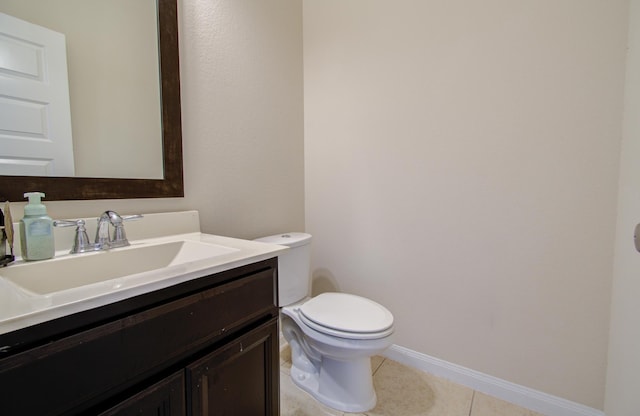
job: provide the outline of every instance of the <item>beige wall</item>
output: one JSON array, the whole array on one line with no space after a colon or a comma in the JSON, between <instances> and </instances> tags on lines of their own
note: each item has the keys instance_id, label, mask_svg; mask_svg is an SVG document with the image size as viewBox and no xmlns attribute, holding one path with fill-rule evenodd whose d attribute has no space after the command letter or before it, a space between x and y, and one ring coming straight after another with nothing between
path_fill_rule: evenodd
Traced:
<instances>
[{"instance_id":1,"label":"beige wall","mask_svg":"<svg viewBox=\"0 0 640 416\"><path fill-rule=\"evenodd\" d=\"M66 202L46 202L51 216L55 218L68 218L98 215L107 208L116 210L122 214L194 209L200 210L203 231L247 239L284 231L302 229L304 225L303 166L302 29L301 2L293 0L243 0L181 1L179 10L180 30L185 198L165 199ZM13 212L16 219L22 217L22 204L15 204Z\"/></svg>"},{"instance_id":2,"label":"beige wall","mask_svg":"<svg viewBox=\"0 0 640 416\"><path fill-rule=\"evenodd\" d=\"M317 291L332 287L370 297L387 306L395 314L398 345L596 408L603 408L621 125L628 2L567 0L412 1L354 0L305 0L304 5L306 228L314 237L313 268Z\"/></svg>"},{"instance_id":3,"label":"beige wall","mask_svg":"<svg viewBox=\"0 0 640 416\"><path fill-rule=\"evenodd\" d=\"M640 221L640 161L639 157L640 153L640 0L631 0L629 19L629 52L627 58L627 72L625 90L624 132L622 146L619 188L619 201L612 302L605 408L607 416L618 416L637 415L640 408L640 396L637 392L640 388L640 326L637 321L640 316L640 280L637 275L640 268L640 255L634 248L632 241L633 230Z\"/></svg>"},{"instance_id":4,"label":"beige wall","mask_svg":"<svg viewBox=\"0 0 640 416\"><path fill-rule=\"evenodd\" d=\"M305 1L305 41L307 230L314 234L314 269L317 290L333 286L372 297L388 306L397 316L397 344L518 383L599 408L603 405L616 194L624 64L625 2L540 1L399 1L392 13L382 0ZM48 202L50 214L56 218L92 216L108 208L125 213L199 209L204 231L246 238L304 228L302 52L302 11L298 0L186 0L180 5L182 86L186 198L106 201ZM638 349L635 333L625 336L628 279L618 259L614 298L607 413L616 416L614 405L633 378L624 367L637 368L625 355ZM621 211L620 247L628 247L628 225L639 220ZM623 172L639 175L623 158ZM22 204L14 205L14 215L20 219ZM622 179L621 191L635 185ZM635 409L629 396L626 409Z\"/></svg>"}]
</instances>

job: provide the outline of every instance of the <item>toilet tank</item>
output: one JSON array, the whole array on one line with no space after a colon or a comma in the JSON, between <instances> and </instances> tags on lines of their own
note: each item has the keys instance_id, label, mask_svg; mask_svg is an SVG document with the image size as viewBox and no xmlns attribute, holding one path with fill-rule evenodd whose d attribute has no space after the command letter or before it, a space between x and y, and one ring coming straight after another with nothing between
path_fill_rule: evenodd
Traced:
<instances>
[{"instance_id":1,"label":"toilet tank","mask_svg":"<svg viewBox=\"0 0 640 416\"><path fill-rule=\"evenodd\" d=\"M259 238L254 241L256 241L287 246L289 250L278 256L278 306L287 306L300 300L309 295L311 278L310 274L311 238L310 234L296 232L292 232Z\"/></svg>"}]
</instances>

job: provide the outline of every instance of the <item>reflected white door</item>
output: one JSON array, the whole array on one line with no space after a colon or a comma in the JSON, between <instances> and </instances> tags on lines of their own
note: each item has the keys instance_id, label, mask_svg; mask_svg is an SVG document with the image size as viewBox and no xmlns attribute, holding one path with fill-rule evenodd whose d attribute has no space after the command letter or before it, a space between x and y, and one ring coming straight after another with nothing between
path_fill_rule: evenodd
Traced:
<instances>
[{"instance_id":1,"label":"reflected white door","mask_svg":"<svg viewBox=\"0 0 640 416\"><path fill-rule=\"evenodd\" d=\"M0 13L0 175L74 176L74 168L71 121L67 69L66 47L64 34Z\"/></svg>"}]
</instances>

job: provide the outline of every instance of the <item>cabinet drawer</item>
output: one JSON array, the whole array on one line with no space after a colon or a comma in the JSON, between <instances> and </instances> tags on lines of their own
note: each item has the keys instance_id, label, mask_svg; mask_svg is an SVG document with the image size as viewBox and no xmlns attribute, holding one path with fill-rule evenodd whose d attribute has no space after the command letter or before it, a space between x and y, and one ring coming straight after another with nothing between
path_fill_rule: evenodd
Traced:
<instances>
[{"instance_id":1,"label":"cabinet drawer","mask_svg":"<svg viewBox=\"0 0 640 416\"><path fill-rule=\"evenodd\" d=\"M73 414L77 410L83 410L142 381L163 369L168 368L225 336L261 319L268 319L278 314L275 299L275 269L267 269L249 276L158 306L68 337L0 360L0 383L3 398L0 402L0 414L43 415Z\"/></svg>"}]
</instances>

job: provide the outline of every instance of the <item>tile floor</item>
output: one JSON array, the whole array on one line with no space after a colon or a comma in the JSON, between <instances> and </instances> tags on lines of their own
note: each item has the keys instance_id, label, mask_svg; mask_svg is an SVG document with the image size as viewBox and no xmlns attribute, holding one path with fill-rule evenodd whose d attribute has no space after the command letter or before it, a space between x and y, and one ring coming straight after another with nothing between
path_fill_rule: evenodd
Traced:
<instances>
[{"instance_id":1,"label":"tile floor","mask_svg":"<svg viewBox=\"0 0 640 416\"><path fill-rule=\"evenodd\" d=\"M293 384L290 377L291 358L288 346L281 348L281 405L281 416L341 416L345 415L366 416L543 416L537 413L486 395L471 389L421 371L410 368L392 360L377 356L372 359L372 368L374 376L374 384L378 398L377 406L370 411L361 414L345 413L331 409L317 402L309 395Z\"/></svg>"}]
</instances>

